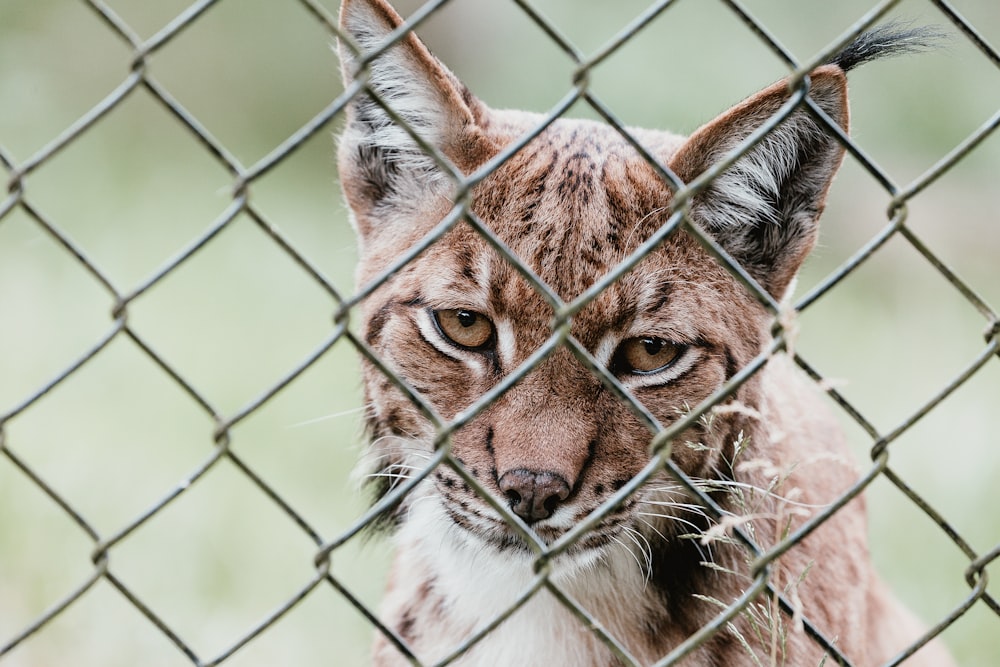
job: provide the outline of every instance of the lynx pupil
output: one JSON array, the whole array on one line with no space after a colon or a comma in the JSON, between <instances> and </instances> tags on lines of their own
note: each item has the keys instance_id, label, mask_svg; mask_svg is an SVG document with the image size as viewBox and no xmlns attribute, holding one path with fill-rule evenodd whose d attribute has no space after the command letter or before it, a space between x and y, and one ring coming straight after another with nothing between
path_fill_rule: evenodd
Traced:
<instances>
[{"instance_id":1,"label":"lynx pupil","mask_svg":"<svg viewBox=\"0 0 1000 667\"><path fill-rule=\"evenodd\" d=\"M645 338L641 341L647 354L652 357L660 353L660 352L666 344L664 340L655 338Z\"/></svg>"},{"instance_id":2,"label":"lynx pupil","mask_svg":"<svg viewBox=\"0 0 1000 667\"><path fill-rule=\"evenodd\" d=\"M477 322L479 318L478 314L465 310L459 310L456 314L456 319L461 326L467 328L474 326Z\"/></svg>"}]
</instances>

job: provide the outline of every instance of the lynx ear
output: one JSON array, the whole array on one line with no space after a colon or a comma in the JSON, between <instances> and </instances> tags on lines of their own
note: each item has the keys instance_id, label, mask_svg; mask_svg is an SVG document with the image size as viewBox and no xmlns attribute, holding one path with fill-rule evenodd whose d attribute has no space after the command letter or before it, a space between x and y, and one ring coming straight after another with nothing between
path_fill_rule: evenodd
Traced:
<instances>
[{"instance_id":1,"label":"lynx ear","mask_svg":"<svg viewBox=\"0 0 1000 667\"><path fill-rule=\"evenodd\" d=\"M409 206L448 190L451 183L435 162L414 140L409 132L393 120L366 91L371 91L395 111L410 129L461 169L469 169L482 160L482 140L477 129L486 109L428 50L412 31L369 63L366 89L356 95L347 108L347 125L341 139L339 157L341 176L348 199L354 211L368 211L381 204ZM380 48L390 33L403 24L403 19L383 0L343 0L340 15L341 28L365 53ZM338 48L346 88L363 75L357 71L357 57L345 43L339 43Z\"/></svg>"},{"instance_id":2,"label":"lynx ear","mask_svg":"<svg viewBox=\"0 0 1000 667\"><path fill-rule=\"evenodd\" d=\"M781 298L817 239L818 221L830 183L843 157L844 149L809 112L800 107L692 199L691 218L710 234L774 297ZM722 158L776 112L790 96L786 83L782 81L756 94L696 131L670 161L670 167L684 182L690 182ZM826 114L846 130L848 122L846 78L840 66L824 66L812 71L809 95Z\"/></svg>"}]
</instances>

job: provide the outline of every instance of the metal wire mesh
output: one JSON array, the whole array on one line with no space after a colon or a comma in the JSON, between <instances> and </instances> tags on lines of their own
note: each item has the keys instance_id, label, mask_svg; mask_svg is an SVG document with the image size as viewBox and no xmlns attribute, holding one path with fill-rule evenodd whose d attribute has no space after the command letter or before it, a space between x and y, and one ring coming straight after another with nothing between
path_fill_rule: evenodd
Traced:
<instances>
[{"instance_id":1,"label":"metal wire mesh","mask_svg":"<svg viewBox=\"0 0 1000 667\"><path fill-rule=\"evenodd\" d=\"M134 614L144 617L173 646L165 651L197 665L236 664L237 656L318 591L327 590L416 662L405 641L380 621L375 610L333 566L343 546L357 542L360 533L439 465L448 466L507 519L537 551L537 577L519 599L520 603L546 588L584 621L629 665L627 654L583 609L547 578L548 562L583 536L656 471L665 468L682 481L686 478L669 457L671 440L725 398L764 364L770 354L787 347L787 314L723 249L679 213L634 255L572 302L564 302L517 258L469 208L468 190L536 135L525 137L472 175L451 174L460 191L450 215L378 279L351 293L327 277L315 250L294 242L250 196L263 180L315 137L327 135L351 98L364 88L364 80L340 94L262 157L246 165L156 78L153 61L161 52L183 48L182 34L209 16L217 0L202 0L178 13L145 39L109 3L85 0L79 4L105 25L107 37L125 45L125 76L98 103L25 159L17 159L0 144L0 158L9 186L0 207L0 225L20 215L112 302L109 321L86 349L37 386L0 408L0 461L27 483L18 488L39 492L85 535L90 548L88 568L70 588L48 595L43 611L35 610L15 627L0 626L0 662L16 663L30 645L46 644L53 628L103 584L109 584ZM414 389L393 374L349 327L352 310L398 269L462 221L469 223L545 297L556 313L551 337L529 360L453 421L442 420ZM683 227L735 274L774 315L777 328L775 344L680 421L663 429L570 334L570 319L616 279L632 268L655 243ZM648 467L593 514L551 546L544 545L504 506L496 502L450 454L450 436L559 347L564 345L632 407L651 430L654 455ZM377 365L435 424L437 452L426 468L350 523L336 530L322 529L295 508L286 490L268 481L271 471L248 461L236 445L239 428L331 354L349 348ZM46 213L32 191L32 178L50 168L61 153L82 142L140 92L179 126L228 175L229 199L217 217L147 278L121 286L68 230L66 223ZM250 222L321 292L333 319L326 335L256 396L228 410L153 343L157 336L133 324L133 314L152 293L181 273L233 227ZM108 529L102 529L74 496L49 479L47 467L31 460L32 442L16 438L19 421L125 339L213 425L202 462L176 479L151 506ZM114 563L146 525L160 521L178 499L193 492L221 465L228 464L315 546L310 575L253 625L229 634L223 647L212 651L197 646ZM994 623L1000 620L1000 603L988 589L987 568L1000 557L1000 544L981 550L890 464L894 443L984 367L996 366L1000 343L1000 318L973 285L962 280L906 222L911 199L934 185L993 133L1000 121L1000 109L918 178L899 185L862 147L840 132L838 138L890 200L886 225L793 306L796 313L808 311L892 242L908 243L983 318L985 343L962 370L891 429L879 429L836 388L823 384L829 394L871 439L871 465L846 494L767 552L746 541L753 552L753 585L713 621L656 664L672 665L722 628L761 592L770 589L769 565L876 480L888 480L933 521L964 555L968 594L937 620L926 636L889 663L900 664L922 644L964 618L970 609L989 609ZM574 70L565 95L537 130L582 103L629 139L675 189L678 206L730 165L722 163L685 186L644 151L612 109L591 89L591 74L655 21L666 20L677 1L655 2L588 56L529 0L511 2L569 58ZM804 60L795 59L765 24L735 1L719 2L785 65L798 89L783 113L803 104L823 114L807 97L806 74L899 3L887 1L872 7L861 19L845 26L835 41ZM956 28L993 67L1000 68L1000 54L945 0L923 3ZM322 40L340 36L332 12L315 0L281 3L280 12L298 12L322 27ZM440 665L452 661L518 609L514 606L462 644ZM448 3L439 0L422 5L408 20L407 29L419 26ZM807 629L839 665L851 663L806 620ZM803 354L795 353L796 362L819 382L825 382ZM781 120L780 115L743 145L744 151ZM690 491L718 513L711 499L688 482ZM991 539L1000 540L995 524Z\"/></svg>"}]
</instances>

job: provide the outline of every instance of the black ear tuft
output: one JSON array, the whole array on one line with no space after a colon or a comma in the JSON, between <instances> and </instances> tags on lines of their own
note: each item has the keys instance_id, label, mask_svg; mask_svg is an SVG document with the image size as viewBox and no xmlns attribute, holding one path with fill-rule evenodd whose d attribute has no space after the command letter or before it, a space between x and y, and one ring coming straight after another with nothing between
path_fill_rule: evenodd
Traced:
<instances>
[{"instance_id":1,"label":"black ear tuft","mask_svg":"<svg viewBox=\"0 0 1000 667\"><path fill-rule=\"evenodd\" d=\"M874 60L899 55L905 55L929 50L935 47L948 36L933 26L912 27L909 23L890 23L875 28L860 35L833 58L830 63L839 67L846 72L859 66Z\"/></svg>"}]
</instances>

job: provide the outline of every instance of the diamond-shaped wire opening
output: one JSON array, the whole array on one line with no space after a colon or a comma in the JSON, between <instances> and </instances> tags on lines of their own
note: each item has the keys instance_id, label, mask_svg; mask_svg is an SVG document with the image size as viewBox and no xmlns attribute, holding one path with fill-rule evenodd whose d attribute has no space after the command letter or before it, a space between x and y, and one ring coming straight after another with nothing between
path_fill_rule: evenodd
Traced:
<instances>
[{"instance_id":1,"label":"diamond-shaped wire opening","mask_svg":"<svg viewBox=\"0 0 1000 667\"><path fill-rule=\"evenodd\" d=\"M27 201L45 202L39 209L72 240L88 251L89 259L103 270L113 284L124 290L146 278L152 270L204 230L228 203L227 188L232 182L225 170L147 90L137 89L120 102L98 122L23 179ZM185 192L184 198L176 195L178 187Z\"/></svg>"},{"instance_id":2,"label":"diamond-shaped wire opening","mask_svg":"<svg viewBox=\"0 0 1000 667\"><path fill-rule=\"evenodd\" d=\"M212 422L206 412L125 337L120 336L43 398L4 425L12 448L105 536L152 504L210 452L211 447L198 442L211 437ZM159 423L170 415L180 423L169 431L148 428L150 423ZM75 443L68 452L60 443ZM93 494L94 487L102 489L102 494Z\"/></svg>"},{"instance_id":3,"label":"diamond-shaped wire opening","mask_svg":"<svg viewBox=\"0 0 1000 667\"><path fill-rule=\"evenodd\" d=\"M786 76L790 70L786 62L749 30L743 21L721 3L656 2L621 13L622 28L588 52L589 91L616 114L626 126L663 129L688 134L726 108ZM644 91L642 104L634 103L637 88ZM713 25L712 31L691 30L698 25ZM656 62L659 69L649 70L649 62ZM736 57L709 55L729 53ZM705 54L693 59L692 53Z\"/></svg>"},{"instance_id":4,"label":"diamond-shaped wire opening","mask_svg":"<svg viewBox=\"0 0 1000 667\"><path fill-rule=\"evenodd\" d=\"M207 659L226 651L316 576L310 559L316 543L248 479L244 471L223 459L174 501L109 551L110 568L118 579L149 606L200 655ZM221 616L211 613L214 599L239 600L240 613ZM264 530L272 539L260 541L257 530ZM199 602L193 607L203 611L192 614L191 597ZM230 445L238 450L238 437Z\"/></svg>"},{"instance_id":5,"label":"diamond-shaped wire opening","mask_svg":"<svg viewBox=\"0 0 1000 667\"><path fill-rule=\"evenodd\" d=\"M128 50L113 39L108 39L106 30L83 3L73 3L59 9L48 7L33 11L30 2L15 1L4 9L4 38L0 53L4 64L0 78L6 101L0 112L0 134L5 149L22 162L49 144L121 83L127 77ZM65 47L51 48L53 44L70 45L87 58L67 58Z\"/></svg>"},{"instance_id":6,"label":"diamond-shaped wire opening","mask_svg":"<svg viewBox=\"0 0 1000 667\"><path fill-rule=\"evenodd\" d=\"M218 2L150 58L148 68L149 75L203 125L206 130L246 165L264 156L327 105L340 87L334 62L330 55L331 34L307 10L296 3L289 3L278 9L272 3L258 1L237 3ZM224 51L217 48L220 40L228 44ZM221 95L211 94L216 90L225 92Z\"/></svg>"},{"instance_id":7,"label":"diamond-shaped wire opening","mask_svg":"<svg viewBox=\"0 0 1000 667\"><path fill-rule=\"evenodd\" d=\"M168 272L148 291L129 304L130 330L225 412L233 410L276 382L290 367L330 336L329 315L334 303L325 289L315 283L244 214L233 218L226 229L184 263ZM225 368L244 368L240 377L217 382L226 377ZM252 338L240 334L249 329L256 331ZM199 331L197 338L191 338L190 331Z\"/></svg>"},{"instance_id":8,"label":"diamond-shaped wire opening","mask_svg":"<svg viewBox=\"0 0 1000 667\"><path fill-rule=\"evenodd\" d=\"M873 255L801 314L801 352L865 415L881 428L890 428L941 387L983 349L984 318L903 239L893 236ZM905 383L890 392L885 391L899 378L908 378ZM869 287L875 281L883 288L873 292ZM865 345L866 354L859 354L858 347Z\"/></svg>"}]
</instances>

